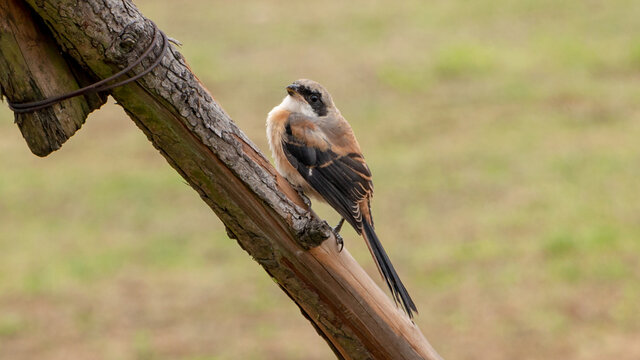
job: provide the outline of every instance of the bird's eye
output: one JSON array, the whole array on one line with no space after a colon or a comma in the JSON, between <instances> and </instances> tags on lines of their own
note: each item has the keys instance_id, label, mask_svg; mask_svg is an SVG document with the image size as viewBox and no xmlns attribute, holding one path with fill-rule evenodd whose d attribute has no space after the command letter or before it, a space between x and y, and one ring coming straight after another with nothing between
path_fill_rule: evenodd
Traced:
<instances>
[{"instance_id":1,"label":"bird's eye","mask_svg":"<svg viewBox=\"0 0 640 360\"><path fill-rule=\"evenodd\" d=\"M309 100L311 103L315 103L319 101L319 97L316 95L312 95L309 98Z\"/></svg>"}]
</instances>

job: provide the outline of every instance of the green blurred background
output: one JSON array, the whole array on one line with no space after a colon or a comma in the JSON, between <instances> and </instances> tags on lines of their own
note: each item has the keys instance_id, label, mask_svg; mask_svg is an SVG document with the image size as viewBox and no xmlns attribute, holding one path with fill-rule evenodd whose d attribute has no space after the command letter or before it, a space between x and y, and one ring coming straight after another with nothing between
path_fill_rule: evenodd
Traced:
<instances>
[{"instance_id":1,"label":"green blurred background","mask_svg":"<svg viewBox=\"0 0 640 360\"><path fill-rule=\"evenodd\" d=\"M212 1L144 1L135 3L169 35L184 43L181 49L196 74L249 137L267 154L264 126L266 113L284 97L284 86L301 76L324 83L354 128L372 170L375 184L374 214L379 235L421 310L416 322L445 359L640 359L640 62L640 2L636 1L362 1L358 2ZM292 303L236 243L228 239L219 220L168 165L119 107L111 103L90 116L85 126L63 148L43 160L30 154L5 104L0 107L0 359L328 359L333 355ZM349 250L377 282L379 276L364 244L350 228L343 233ZM332 224L338 217L326 207L314 205Z\"/></svg>"}]
</instances>

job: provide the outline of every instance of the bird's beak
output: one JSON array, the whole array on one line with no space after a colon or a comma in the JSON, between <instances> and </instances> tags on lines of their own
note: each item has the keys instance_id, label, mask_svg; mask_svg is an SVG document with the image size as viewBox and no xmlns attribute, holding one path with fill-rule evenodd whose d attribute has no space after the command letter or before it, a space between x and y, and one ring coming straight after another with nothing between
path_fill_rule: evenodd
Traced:
<instances>
[{"instance_id":1,"label":"bird's beak","mask_svg":"<svg viewBox=\"0 0 640 360\"><path fill-rule=\"evenodd\" d=\"M294 83L289 85L286 88L288 94L292 96L299 93L300 87L300 85Z\"/></svg>"}]
</instances>

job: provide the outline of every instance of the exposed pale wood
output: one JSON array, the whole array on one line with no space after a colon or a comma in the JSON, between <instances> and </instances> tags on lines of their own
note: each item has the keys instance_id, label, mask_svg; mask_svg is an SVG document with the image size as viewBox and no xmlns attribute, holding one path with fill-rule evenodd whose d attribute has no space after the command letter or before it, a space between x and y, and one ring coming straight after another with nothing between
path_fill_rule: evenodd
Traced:
<instances>
[{"instance_id":1,"label":"exposed pale wood","mask_svg":"<svg viewBox=\"0 0 640 360\"><path fill-rule=\"evenodd\" d=\"M311 212L303 200L275 171L259 150L237 127L190 71L182 55L172 47L162 64L138 82L112 90L112 95L176 171L180 173L223 221L230 236L259 263L297 305L331 346L340 359L440 359L416 326L391 301L346 251L338 253L333 236L328 225ZM46 21L62 48L97 75L104 79L135 59L149 43L153 29L129 1L103 0L79 1L73 0L27 0L38 14ZM119 46L124 38L139 40L133 48ZM154 59L144 60L143 67ZM160 44L154 49L159 52Z\"/></svg>"},{"instance_id":2,"label":"exposed pale wood","mask_svg":"<svg viewBox=\"0 0 640 360\"><path fill-rule=\"evenodd\" d=\"M79 89L77 77L84 82L85 74L67 63L46 28L37 21L37 17L33 16L27 4L20 0L2 0L0 4L0 95L4 94L10 101L19 103L39 100ZM103 104L107 98L94 95L70 99L48 108L29 113L16 114L15 120L32 152L39 156L45 156L56 150L81 127L89 113Z\"/></svg>"}]
</instances>

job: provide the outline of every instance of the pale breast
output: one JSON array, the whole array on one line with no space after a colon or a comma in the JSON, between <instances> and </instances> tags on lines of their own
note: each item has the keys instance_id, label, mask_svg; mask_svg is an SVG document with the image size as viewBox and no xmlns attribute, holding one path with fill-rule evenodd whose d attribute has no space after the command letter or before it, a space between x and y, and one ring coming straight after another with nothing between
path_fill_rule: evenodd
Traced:
<instances>
[{"instance_id":1,"label":"pale breast","mask_svg":"<svg viewBox=\"0 0 640 360\"><path fill-rule=\"evenodd\" d=\"M270 149L272 153L277 171L291 183L302 188L307 195L317 197L318 195L292 165L288 161L284 152L282 140L284 135L286 123L290 114L288 110L283 109L278 105L268 115L266 124L267 130L267 136Z\"/></svg>"}]
</instances>

